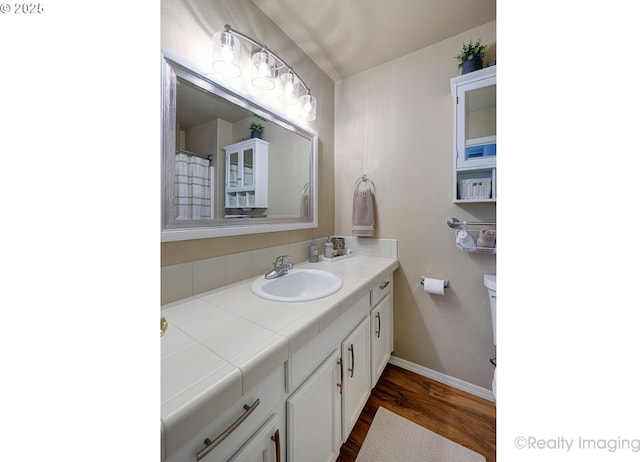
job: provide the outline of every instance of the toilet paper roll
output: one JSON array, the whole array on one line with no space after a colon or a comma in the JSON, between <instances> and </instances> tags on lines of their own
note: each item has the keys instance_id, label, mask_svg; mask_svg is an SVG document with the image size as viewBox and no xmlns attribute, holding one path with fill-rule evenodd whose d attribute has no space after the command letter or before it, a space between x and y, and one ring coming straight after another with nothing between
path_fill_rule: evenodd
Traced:
<instances>
[{"instance_id":1,"label":"toilet paper roll","mask_svg":"<svg viewBox=\"0 0 640 462\"><path fill-rule=\"evenodd\" d=\"M439 295L444 295L445 288L447 285L447 281L439 279L424 278L424 285L423 287L425 292L432 294Z\"/></svg>"}]
</instances>

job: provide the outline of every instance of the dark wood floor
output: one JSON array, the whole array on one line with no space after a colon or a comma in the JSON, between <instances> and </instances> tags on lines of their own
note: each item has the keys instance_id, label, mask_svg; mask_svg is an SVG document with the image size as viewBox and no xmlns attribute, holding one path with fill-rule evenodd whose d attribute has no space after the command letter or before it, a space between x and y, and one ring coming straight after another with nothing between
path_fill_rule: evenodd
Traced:
<instances>
[{"instance_id":1,"label":"dark wood floor","mask_svg":"<svg viewBox=\"0 0 640 462\"><path fill-rule=\"evenodd\" d=\"M388 364L366 404L348 440L342 447L337 462L350 462L355 460L378 407L381 406L426 428L483 455L487 462L496 462L496 414L495 403L457 389L396 366Z\"/></svg>"}]
</instances>

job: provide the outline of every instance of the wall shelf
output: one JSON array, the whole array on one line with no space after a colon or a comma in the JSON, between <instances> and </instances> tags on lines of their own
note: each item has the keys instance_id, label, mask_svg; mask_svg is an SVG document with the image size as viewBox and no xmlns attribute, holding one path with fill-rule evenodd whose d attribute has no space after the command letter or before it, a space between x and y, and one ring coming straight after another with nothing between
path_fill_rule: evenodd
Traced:
<instances>
[{"instance_id":1,"label":"wall shelf","mask_svg":"<svg viewBox=\"0 0 640 462\"><path fill-rule=\"evenodd\" d=\"M451 86L454 108L454 136L453 203L495 203L497 198L496 141L496 66L493 66L452 78Z\"/></svg>"}]
</instances>

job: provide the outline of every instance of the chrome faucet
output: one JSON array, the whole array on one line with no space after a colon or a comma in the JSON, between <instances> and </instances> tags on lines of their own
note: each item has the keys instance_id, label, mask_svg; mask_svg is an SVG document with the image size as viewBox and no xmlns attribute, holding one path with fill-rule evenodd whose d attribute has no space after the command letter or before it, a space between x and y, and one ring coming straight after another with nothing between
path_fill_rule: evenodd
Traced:
<instances>
[{"instance_id":1,"label":"chrome faucet","mask_svg":"<svg viewBox=\"0 0 640 462\"><path fill-rule=\"evenodd\" d=\"M265 274L265 279L273 279L287 274L289 270L293 268L292 257L287 255L277 256L275 263L274 261L274 266L273 270ZM291 261L288 263L284 263L286 259Z\"/></svg>"}]
</instances>

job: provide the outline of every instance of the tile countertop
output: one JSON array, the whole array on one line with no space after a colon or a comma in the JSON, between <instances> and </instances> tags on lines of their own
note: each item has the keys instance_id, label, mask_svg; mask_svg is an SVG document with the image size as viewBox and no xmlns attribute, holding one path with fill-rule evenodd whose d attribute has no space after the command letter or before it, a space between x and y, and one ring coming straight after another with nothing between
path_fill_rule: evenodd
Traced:
<instances>
[{"instance_id":1,"label":"tile countertop","mask_svg":"<svg viewBox=\"0 0 640 462\"><path fill-rule=\"evenodd\" d=\"M372 282L377 278L398 268L398 259L357 255L340 261L296 264L295 268L323 269L341 277L344 285L339 291L325 298L304 302L278 302L261 299L251 292L250 287L256 277L164 305L161 313L170 325L161 340L161 420L165 434L174 433L172 437L187 441L188 435L175 435L183 428L202 428L211 421L211 415L219 415L282 364L296 351L318 334L368 291Z\"/></svg>"}]
</instances>

